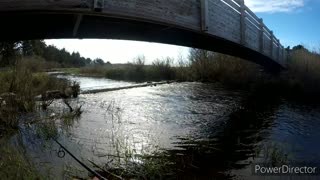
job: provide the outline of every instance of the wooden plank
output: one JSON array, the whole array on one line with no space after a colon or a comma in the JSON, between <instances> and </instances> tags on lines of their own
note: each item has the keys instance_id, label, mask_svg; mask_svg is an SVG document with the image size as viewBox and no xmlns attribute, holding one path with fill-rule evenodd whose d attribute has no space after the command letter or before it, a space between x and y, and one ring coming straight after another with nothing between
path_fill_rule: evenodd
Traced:
<instances>
[{"instance_id":1,"label":"wooden plank","mask_svg":"<svg viewBox=\"0 0 320 180\"><path fill-rule=\"evenodd\" d=\"M246 18L249 19L250 22L256 26L258 27L256 28L258 28L260 24L259 23L256 19L254 19L246 10Z\"/></svg>"},{"instance_id":2,"label":"wooden plank","mask_svg":"<svg viewBox=\"0 0 320 180\"><path fill-rule=\"evenodd\" d=\"M256 15L256 14L251 11L246 5L245 8L245 9L247 12L252 18L256 23L259 23L259 19L261 19L257 16Z\"/></svg>"},{"instance_id":3,"label":"wooden plank","mask_svg":"<svg viewBox=\"0 0 320 180\"><path fill-rule=\"evenodd\" d=\"M259 51L259 40L258 42L259 36L259 29L255 28L257 27L255 26L250 22L246 19L246 30L245 34L246 40L246 46L257 51Z\"/></svg>"},{"instance_id":4,"label":"wooden plank","mask_svg":"<svg viewBox=\"0 0 320 180\"><path fill-rule=\"evenodd\" d=\"M240 43L240 31L239 33L240 25L240 15L224 3L223 3L219 0L209 0L209 33L213 35L219 36L224 38L235 42Z\"/></svg>"},{"instance_id":5,"label":"wooden plank","mask_svg":"<svg viewBox=\"0 0 320 180\"><path fill-rule=\"evenodd\" d=\"M236 12L238 12L240 15L240 6L233 1L231 0L220 0L227 5Z\"/></svg>"},{"instance_id":6,"label":"wooden plank","mask_svg":"<svg viewBox=\"0 0 320 180\"><path fill-rule=\"evenodd\" d=\"M270 35L271 29L270 31L268 27L264 25L264 31L267 35L270 40L271 38L271 33Z\"/></svg>"},{"instance_id":7,"label":"wooden plank","mask_svg":"<svg viewBox=\"0 0 320 180\"><path fill-rule=\"evenodd\" d=\"M155 22L161 22L185 27L190 29L199 30L201 29L201 16L200 1L196 0L186 0L182 1L176 0L161 1L147 0L142 0L138 1L134 0L122 0L120 1L116 0L109 0L105 2L105 7L103 12L107 14L111 14L115 16L120 16L124 17L140 19L144 19Z\"/></svg>"},{"instance_id":8,"label":"wooden plank","mask_svg":"<svg viewBox=\"0 0 320 180\"><path fill-rule=\"evenodd\" d=\"M231 0L233 1L238 5L239 5L240 8L240 0Z\"/></svg>"},{"instance_id":9,"label":"wooden plank","mask_svg":"<svg viewBox=\"0 0 320 180\"><path fill-rule=\"evenodd\" d=\"M264 46L264 52L263 50L264 54L265 54L269 56L271 52L271 48L270 50L271 44L270 46L271 42L271 41L265 33L264 34L264 39L263 37L264 42L263 40Z\"/></svg>"}]
</instances>

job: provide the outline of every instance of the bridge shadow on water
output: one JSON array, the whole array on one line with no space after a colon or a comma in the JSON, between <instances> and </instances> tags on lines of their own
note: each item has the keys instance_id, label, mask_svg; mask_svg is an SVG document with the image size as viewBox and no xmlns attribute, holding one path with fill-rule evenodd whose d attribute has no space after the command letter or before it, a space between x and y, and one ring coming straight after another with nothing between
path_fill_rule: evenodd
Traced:
<instances>
[{"instance_id":1,"label":"bridge shadow on water","mask_svg":"<svg viewBox=\"0 0 320 180\"><path fill-rule=\"evenodd\" d=\"M186 138L180 138L180 142L176 142L177 149L173 150L166 150L170 157L169 159L173 162L172 167L175 171L174 179L231 179L236 178L231 172L234 170L240 170L249 166L253 161L262 142L267 139L269 135L268 131L271 127L275 119L274 115L280 104L280 100L276 98L271 100L266 98L261 99L255 97L251 97L244 101L241 108L225 117L225 124L217 127L216 125L211 127L209 125L202 130L203 138L204 140L189 140Z\"/></svg>"}]
</instances>

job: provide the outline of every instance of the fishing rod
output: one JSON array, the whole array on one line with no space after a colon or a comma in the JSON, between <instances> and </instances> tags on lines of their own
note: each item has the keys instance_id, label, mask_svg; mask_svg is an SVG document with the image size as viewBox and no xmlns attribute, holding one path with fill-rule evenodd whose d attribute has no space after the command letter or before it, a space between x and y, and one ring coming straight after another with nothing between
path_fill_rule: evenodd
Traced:
<instances>
[{"instance_id":1,"label":"fishing rod","mask_svg":"<svg viewBox=\"0 0 320 180\"><path fill-rule=\"evenodd\" d=\"M107 179L92 169L86 165L82 162L69 151L60 143L56 140L57 139L51 138L65 151L75 160L88 171L94 175L101 180L107 180ZM64 152L62 157L64 157L64 153L65 154ZM58 155L59 157L59 154Z\"/></svg>"}]
</instances>

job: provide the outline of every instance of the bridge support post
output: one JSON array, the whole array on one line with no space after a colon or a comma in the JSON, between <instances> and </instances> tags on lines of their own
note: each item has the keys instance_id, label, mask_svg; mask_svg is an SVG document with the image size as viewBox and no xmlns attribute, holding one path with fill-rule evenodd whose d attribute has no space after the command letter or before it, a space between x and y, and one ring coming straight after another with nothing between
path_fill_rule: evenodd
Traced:
<instances>
[{"instance_id":1,"label":"bridge support post","mask_svg":"<svg viewBox=\"0 0 320 180\"><path fill-rule=\"evenodd\" d=\"M273 46L274 38L273 31L270 31L270 56L273 60Z\"/></svg>"},{"instance_id":2,"label":"bridge support post","mask_svg":"<svg viewBox=\"0 0 320 180\"><path fill-rule=\"evenodd\" d=\"M201 0L201 29L203 32L207 32L209 28L208 27L208 15L209 17L208 10L209 10L208 7L208 0Z\"/></svg>"},{"instance_id":3,"label":"bridge support post","mask_svg":"<svg viewBox=\"0 0 320 180\"><path fill-rule=\"evenodd\" d=\"M76 20L73 30L73 37L76 37L78 32L78 30L80 26L83 16L81 13L79 16L78 14Z\"/></svg>"},{"instance_id":4,"label":"bridge support post","mask_svg":"<svg viewBox=\"0 0 320 180\"><path fill-rule=\"evenodd\" d=\"M94 0L94 10L99 12L103 10L102 9L104 8L104 0Z\"/></svg>"},{"instance_id":5,"label":"bridge support post","mask_svg":"<svg viewBox=\"0 0 320 180\"><path fill-rule=\"evenodd\" d=\"M246 44L246 40L245 33L246 29L245 18L246 17L245 12L245 7L244 0L240 0L239 3L240 1L240 14L241 12L240 17L241 15L240 20L240 34L241 40L240 40L241 45L245 46Z\"/></svg>"},{"instance_id":6,"label":"bridge support post","mask_svg":"<svg viewBox=\"0 0 320 180\"><path fill-rule=\"evenodd\" d=\"M259 43L260 41L259 47L260 53L264 54L264 28L263 19L261 18L260 17L259 22L260 26L258 27L260 28L259 35Z\"/></svg>"}]
</instances>

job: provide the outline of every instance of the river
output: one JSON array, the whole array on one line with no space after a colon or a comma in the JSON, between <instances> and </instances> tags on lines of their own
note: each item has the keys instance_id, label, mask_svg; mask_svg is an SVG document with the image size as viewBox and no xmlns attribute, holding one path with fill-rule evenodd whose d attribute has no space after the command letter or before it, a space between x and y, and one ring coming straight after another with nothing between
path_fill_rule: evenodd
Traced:
<instances>
[{"instance_id":1,"label":"river","mask_svg":"<svg viewBox=\"0 0 320 180\"><path fill-rule=\"evenodd\" d=\"M219 179L255 179L260 177L251 176L251 164L262 159L261 157L274 148L278 149L276 158L284 158L290 161L312 163L320 163L320 106L316 104L310 104L290 102L280 97L272 99L266 98L254 98L244 91L229 90L217 84L207 84L192 82L186 82L139 88L130 89L94 94L81 95L71 103L76 104L82 104L83 113L80 118L64 127L59 129L59 141L75 155L88 165L92 167L88 159L101 166L113 167L117 164L126 164L130 163L143 164L143 160L135 157L165 153L175 158L169 158L176 167L175 173L172 177L183 179L211 179L215 177ZM63 158L59 158L56 152L59 148L54 142L44 143L32 143L36 138L26 127L22 127L24 134L19 138L26 147L28 154L38 166L47 175L54 179L64 179L76 175L80 177L87 177L88 172L67 155ZM82 90L119 87L133 85L133 83L124 82L105 79L59 75L59 78L67 78L80 82ZM59 101L55 101L50 107L49 113L53 113L65 106Z\"/></svg>"}]
</instances>

